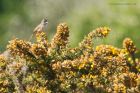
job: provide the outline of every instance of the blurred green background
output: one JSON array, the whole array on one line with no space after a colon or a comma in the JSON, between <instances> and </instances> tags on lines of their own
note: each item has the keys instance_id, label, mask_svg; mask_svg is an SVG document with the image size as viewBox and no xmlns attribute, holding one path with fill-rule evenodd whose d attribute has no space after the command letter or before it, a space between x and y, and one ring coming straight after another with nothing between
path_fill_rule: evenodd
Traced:
<instances>
[{"instance_id":1,"label":"blurred green background","mask_svg":"<svg viewBox=\"0 0 140 93\"><path fill-rule=\"evenodd\" d=\"M138 49L139 47L140 49L140 42L139 44L140 38L140 0L0 0L0 52L4 51L9 40L16 37L22 39L28 40L31 35L33 30L40 22L44 17L48 17L49 25L48 23L48 28L46 29L46 33L47 33L50 40L53 35L54 35L56 30L56 26L61 22L66 22L68 25L70 29L70 44L72 47L77 46L80 41L84 38L84 36L94 29L101 26L107 26L111 28L112 30L110 34L107 38L103 39L98 39L94 40L95 44L95 45L103 43L106 44L111 44L118 47L122 47L122 42L125 37L130 37L135 43Z\"/></svg>"}]
</instances>

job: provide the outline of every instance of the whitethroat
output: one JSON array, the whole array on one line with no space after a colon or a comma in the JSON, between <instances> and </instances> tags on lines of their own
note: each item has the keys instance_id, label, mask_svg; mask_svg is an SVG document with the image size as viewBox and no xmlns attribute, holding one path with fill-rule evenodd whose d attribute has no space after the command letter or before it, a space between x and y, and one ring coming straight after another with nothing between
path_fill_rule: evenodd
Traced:
<instances>
[{"instance_id":1,"label":"whitethroat","mask_svg":"<svg viewBox=\"0 0 140 93\"><path fill-rule=\"evenodd\" d=\"M32 39L33 35L34 34L38 32L46 31L45 30L46 25L47 27L48 21L47 17L43 19L39 25L37 25L33 31L33 34L30 36L29 41Z\"/></svg>"}]
</instances>

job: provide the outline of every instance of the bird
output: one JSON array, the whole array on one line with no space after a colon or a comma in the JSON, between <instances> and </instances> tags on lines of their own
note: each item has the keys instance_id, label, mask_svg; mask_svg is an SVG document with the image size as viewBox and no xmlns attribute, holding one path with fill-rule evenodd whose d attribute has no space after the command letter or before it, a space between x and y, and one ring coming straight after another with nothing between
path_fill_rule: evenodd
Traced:
<instances>
[{"instance_id":1,"label":"bird","mask_svg":"<svg viewBox=\"0 0 140 93\"><path fill-rule=\"evenodd\" d=\"M46 26L47 26L48 22L47 16L46 18L44 18L38 26L36 26L33 32L36 33L36 32L40 32L44 31Z\"/></svg>"},{"instance_id":2,"label":"bird","mask_svg":"<svg viewBox=\"0 0 140 93\"><path fill-rule=\"evenodd\" d=\"M34 33L35 34L38 32L42 32L46 29L44 28L47 27L48 22L48 18L47 17L43 19L42 19L41 23L35 27L34 31L33 29L33 34L30 36L29 41L32 39Z\"/></svg>"}]
</instances>

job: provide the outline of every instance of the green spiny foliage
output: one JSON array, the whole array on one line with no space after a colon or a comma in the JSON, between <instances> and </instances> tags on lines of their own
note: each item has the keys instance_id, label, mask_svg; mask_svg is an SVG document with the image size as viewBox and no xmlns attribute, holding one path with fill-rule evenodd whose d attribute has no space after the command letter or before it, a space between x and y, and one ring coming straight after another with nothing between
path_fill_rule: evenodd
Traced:
<instances>
[{"instance_id":1,"label":"green spiny foliage","mask_svg":"<svg viewBox=\"0 0 140 93\"><path fill-rule=\"evenodd\" d=\"M140 93L140 62L138 58L135 58L136 48L132 40L128 38L125 39L123 43L123 48L117 48L111 45L103 45L93 46L92 39L98 38L103 38L107 36L111 29L107 27L101 27L94 30L87 35L79 44L79 46L72 48L68 46L69 29L66 23L62 23L58 25L56 34L54 36L51 42L48 42L46 33L44 31L36 33L35 32L36 42L33 43L28 41L17 39L11 40L7 46L7 50L2 54L0 56L0 93L11 93L15 92L20 93Z\"/></svg>"}]
</instances>

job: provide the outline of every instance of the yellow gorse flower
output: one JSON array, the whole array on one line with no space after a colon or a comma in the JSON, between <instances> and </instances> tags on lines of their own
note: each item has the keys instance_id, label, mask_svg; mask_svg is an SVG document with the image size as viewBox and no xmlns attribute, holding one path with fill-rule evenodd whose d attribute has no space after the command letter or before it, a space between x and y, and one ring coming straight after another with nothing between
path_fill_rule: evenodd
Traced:
<instances>
[{"instance_id":1,"label":"yellow gorse flower","mask_svg":"<svg viewBox=\"0 0 140 93\"><path fill-rule=\"evenodd\" d=\"M62 93L62 92L69 93L73 92L75 93L88 92L119 93L124 93L128 92L135 93L140 93L139 85L140 87L140 81L139 83L140 77L139 73L140 71L140 64L139 60L135 56L136 48L134 44L131 39L125 39L123 43L125 48L118 48L111 45L105 45L103 44L95 46L94 45L92 40L97 38L102 38L107 36L111 30L110 28L106 27L100 27L92 31L86 36L84 38L79 44L80 45L72 49L69 45L69 29L67 23L60 23L57 27L56 33L50 42L47 39L47 35L44 31L44 25L40 24L37 28L34 33L36 38L36 41L32 43L28 41L17 39L11 40L7 46L8 54L0 54L0 93L18 92L21 93ZM44 22L48 22L45 19Z\"/></svg>"}]
</instances>

